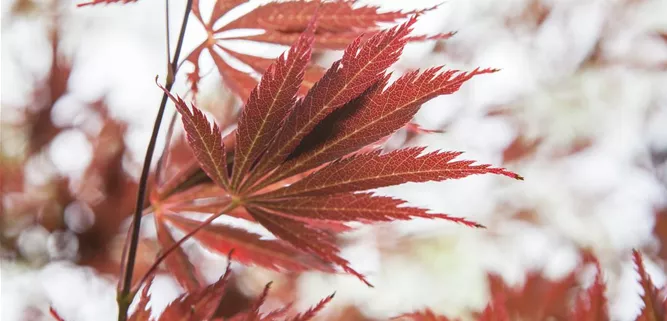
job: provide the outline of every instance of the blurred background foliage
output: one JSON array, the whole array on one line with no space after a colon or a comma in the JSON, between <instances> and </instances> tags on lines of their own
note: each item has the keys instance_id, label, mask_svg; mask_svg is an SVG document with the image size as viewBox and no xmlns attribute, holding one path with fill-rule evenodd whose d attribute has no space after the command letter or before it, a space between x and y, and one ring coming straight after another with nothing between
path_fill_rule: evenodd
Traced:
<instances>
[{"instance_id":1,"label":"blurred background foliage","mask_svg":"<svg viewBox=\"0 0 667 321\"><path fill-rule=\"evenodd\" d=\"M415 122L432 133L401 132L388 142L388 147L415 144L466 152L469 157L510 168L527 178L522 184L510 184L489 178L471 178L463 181L392 187L377 192L407 198L411 203L482 222L488 230L472 231L449 224L418 221L364 228L344 236L345 255L378 286L370 290L351 277L316 273L281 274L254 267L235 266L234 289L228 294L237 309L262 290L267 281L274 280L273 305L296 300L298 307L307 307L334 291L338 293L326 315L327 320L376 320L426 307L440 313L467 318L484 307L490 295L500 288L518 286L516 305L526 320L543 320L542 312L560 319L571 289L591 281L591 275L574 269L593 253L605 272L613 320L630 320L638 312L639 290L630 259L631 248L643 250L654 280L661 287L665 282L667 243L667 53L667 2L658 0L547 0L475 1L451 0L425 15L416 30L423 33L458 31L452 39L411 45L398 65L398 72L445 63L452 68L471 69L477 66L502 68L501 72L472 82L455 95L433 100L417 115ZM134 207L140 161L160 94L152 79L165 73L163 2L143 0L138 3L75 9L75 2L45 0L16 0L2 2L2 91L0 177L2 184L2 212L0 216L0 249L2 257L2 320L43 320L49 304L57 304L68 321L115 314L113 276L117 273L128 217ZM232 120L240 102L232 97L219 78L210 76L196 97L200 105L220 121ZM200 258L212 282L223 272L224 260L187 243L189 253ZM137 273L143 273L159 251L149 227L141 242ZM167 276L155 280L161 294L154 296L154 306L163 306L181 290ZM431 7L434 1L391 2L367 0L389 10ZM562 288L547 300L539 293L551 281ZM193 25L185 50L192 50L202 33ZM186 149L178 129L171 150ZM173 162L186 162L188 153L175 152ZM172 17L180 16L180 2L173 2ZM328 53L317 57L324 64L337 54ZM186 91L184 79L178 80L175 92ZM277 48L267 48L266 56L276 56ZM74 288L78 294L62 296Z\"/></svg>"}]
</instances>

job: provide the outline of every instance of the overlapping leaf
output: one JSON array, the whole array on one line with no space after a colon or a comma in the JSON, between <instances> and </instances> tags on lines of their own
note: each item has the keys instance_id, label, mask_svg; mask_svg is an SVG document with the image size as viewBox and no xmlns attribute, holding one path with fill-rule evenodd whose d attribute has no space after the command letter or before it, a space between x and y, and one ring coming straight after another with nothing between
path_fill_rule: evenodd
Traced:
<instances>
[{"instance_id":1,"label":"overlapping leaf","mask_svg":"<svg viewBox=\"0 0 667 321\"><path fill-rule=\"evenodd\" d=\"M217 0L210 16L207 20L202 14L198 0L194 0L193 14L205 28L208 35L206 39L187 56L186 60L194 65L194 71L188 74L193 91L197 92L197 85L202 73L199 64L200 57L205 51L211 55L218 71L229 88L245 100L258 82L254 77L233 67L230 63L233 59L241 62L258 74L263 74L272 60L244 54L232 49L231 42L240 40L267 43L275 45L292 45L306 28L316 11L319 13L317 34L315 38L315 47L321 49L343 49L351 42L363 34L370 35L378 31L380 23L391 23L408 17L417 12L400 12L396 11L380 12L378 7L357 5L356 1L329 1L325 2L300 0L273 2L261 5L244 15L220 27L218 23L230 10L248 2L247 0ZM304 87L308 88L322 76L322 69L316 66L309 66L305 76ZM259 30L261 34L240 35L238 31L249 29ZM446 35L436 35L431 37L437 39L446 38ZM424 40L430 37L421 37L424 39L414 38L410 40Z\"/></svg>"},{"instance_id":2,"label":"overlapping leaf","mask_svg":"<svg viewBox=\"0 0 667 321\"><path fill-rule=\"evenodd\" d=\"M424 310L416 312L404 314L398 317L392 319L392 320L403 321L409 320L412 321L456 321L457 319L453 320L445 316L436 314L435 312L430 309L424 309Z\"/></svg>"},{"instance_id":3,"label":"overlapping leaf","mask_svg":"<svg viewBox=\"0 0 667 321\"><path fill-rule=\"evenodd\" d=\"M192 238L202 246L213 252L223 255L234 249L235 253L234 259L245 264L254 264L272 269L287 269L293 271L300 271L314 269L332 272L331 266L317 258L308 256L293 246L281 240L265 239L260 235L235 226L216 224L205 225ZM193 215L219 216L225 208L229 208L230 200L229 196L215 197L225 193L221 189L207 184L202 184L161 201L153 201L159 208L154 212L158 240L164 250L171 248L176 242L169 228L174 228L186 234L200 227L202 222L182 215L186 213ZM165 259L165 264L168 270L183 288L193 290L200 287L201 276L184 251L179 247L171 252ZM223 214L243 219L255 220L244 208L238 208ZM189 197L193 201L186 201Z\"/></svg>"},{"instance_id":4,"label":"overlapping leaf","mask_svg":"<svg viewBox=\"0 0 667 321\"><path fill-rule=\"evenodd\" d=\"M322 122L309 134L302 146L309 148L310 152L301 155L298 150L290 159L277 170L281 174L276 177L287 177L294 174L314 167L325 162L329 162L377 141L391 134L409 122L423 103L437 96L454 93L466 81L476 75L495 71L490 69L480 70L475 70L469 73L458 73L453 70L439 73L442 67L428 69L422 73L416 71L406 74L386 89L388 78L384 78L376 82L365 94L354 100L349 102ZM310 141L320 142L317 146L307 146ZM410 95L406 95L406 90L411 90Z\"/></svg>"},{"instance_id":5,"label":"overlapping leaf","mask_svg":"<svg viewBox=\"0 0 667 321\"><path fill-rule=\"evenodd\" d=\"M225 148L222 139L220 128L214 122L212 129L205 115L198 108L193 108L191 113L184 102L179 97L176 105L182 117L184 126L188 137L188 141L194 152L196 157L199 161L202 168L211 179L221 187L227 187L229 183ZM172 95L171 98L177 100Z\"/></svg>"},{"instance_id":6,"label":"overlapping leaf","mask_svg":"<svg viewBox=\"0 0 667 321\"><path fill-rule=\"evenodd\" d=\"M520 319L531 320L543 320L553 318L561 320L567 318L570 310L570 294L578 285L576 279L577 271L573 271L561 279L553 280L547 278L539 272L529 272L523 285L514 287L506 285L501 277L494 275L490 277L491 292L493 297L502 297L504 306L511 321Z\"/></svg>"},{"instance_id":7,"label":"overlapping leaf","mask_svg":"<svg viewBox=\"0 0 667 321\"><path fill-rule=\"evenodd\" d=\"M156 321L183 321L206 320L211 320L214 316L224 292L230 273L229 266L224 275L216 282L210 285L186 292L168 305Z\"/></svg>"},{"instance_id":8,"label":"overlapping leaf","mask_svg":"<svg viewBox=\"0 0 667 321\"><path fill-rule=\"evenodd\" d=\"M383 78L383 73L398 60L407 41L407 38L416 19L414 18L406 23L381 33L375 35L362 45L360 37L349 45L342 58L334 63L321 80L317 82L304 98L297 103L288 116L272 144L267 149L266 156L259 161L255 175L260 175L284 161L291 152L301 143L302 139L314 129L323 119L334 111L363 93L377 81Z\"/></svg>"},{"instance_id":9,"label":"overlapping leaf","mask_svg":"<svg viewBox=\"0 0 667 321\"><path fill-rule=\"evenodd\" d=\"M273 256L266 253L275 251L262 240L230 231L227 227L211 226L181 216L178 212L161 217L180 230L193 233L195 239L210 249L224 251L236 247L243 247L243 262L260 264L269 267L302 267L295 263L297 253L310 255L314 259L333 264L367 282L338 252L335 235L346 222L355 221L366 223L409 219L415 217L444 219L472 226L480 225L464 219L441 214L430 214L424 209L405 207L401 200L359 192L380 187L412 182L438 181L461 178L476 174L498 174L520 179L518 175L504 169L455 160L459 152L434 152L423 154L424 148L408 148L384 154L379 150L373 150L373 143L390 135L407 123L423 103L439 95L453 93L466 81L477 75L493 71L476 69L472 72L443 71L441 67L406 74L392 84L388 84L387 69L397 61L406 43L411 39L410 32L416 19L412 18L404 24L378 33L365 40L358 38L346 49L343 56L312 87L302 99L294 99L304 75L314 36L309 32L302 34L290 51L275 62L248 99L236 134L233 162L225 153L219 128L211 124L195 106L188 107L180 98L171 97L183 119L188 139L198 161L221 190L217 198L209 193L214 189L192 193L199 196L208 195L212 201L189 205L181 198L176 206L212 206L221 213L213 213L213 218L225 214L251 220L262 225L282 241L290 243L293 254L284 248ZM329 267L310 263L305 266L325 270ZM336 29L333 21L325 22L326 28Z\"/></svg>"},{"instance_id":10,"label":"overlapping leaf","mask_svg":"<svg viewBox=\"0 0 667 321\"><path fill-rule=\"evenodd\" d=\"M195 239L205 247L219 254L223 255L231 250L235 251L235 260L247 264L253 263L266 267L275 269L284 268L295 271L305 270L310 268L317 267L322 270L331 270L328 266L322 262L314 260L296 260L301 254L298 250L291 246L280 241L263 239L260 235L249 232L243 229L231 227L227 225L216 224L214 225L208 225L195 235ZM185 232L189 232L197 227L202 222L186 218L180 215L168 214L164 218L171 223L177 228Z\"/></svg>"},{"instance_id":11,"label":"overlapping leaf","mask_svg":"<svg viewBox=\"0 0 667 321\"><path fill-rule=\"evenodd\" d=\"M216 282L207 286L199 287L190 290L169 303L157 319L151 318L151 309L147 307L150 300L149 290L152 285L153 277L149 278L144 286L135 310L129 318L130 321L147 321L151 320L164 321L184 321L207 320L212 320L221 302L220 301L224 294L225 288L231 274L230 264L228 263L226 270L222 277ZM227 256L231 259L231 251Z\"/></svg>"},{"instance_id":12,"label":"overlapping leaf","mask_svg":"<svg viewBox=\"0 0 667 321\"><path fill-rule=\"evenodd\" d=\"M242 177L258 157L266 148L274 137L269 136L288 114L296 99L297 90L303 80L304 72L310 58L314 36L313 24L310 30L303 34L292 48L288 51L289 60L282 54L265 73L259 86L254 89L240 119L236 134L238 146L235 151L234 168L232 179L232 188L238 187Z\"/></svg>"}]
</instances>

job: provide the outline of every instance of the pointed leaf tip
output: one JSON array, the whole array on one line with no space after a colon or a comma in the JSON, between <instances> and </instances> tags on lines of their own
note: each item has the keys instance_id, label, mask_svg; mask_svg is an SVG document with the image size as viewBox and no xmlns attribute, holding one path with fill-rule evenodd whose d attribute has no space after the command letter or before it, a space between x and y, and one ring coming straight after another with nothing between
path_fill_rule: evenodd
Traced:
<instances>
[{"instance_id":1,"label":"pointed leaf tip","mask_svg":"<svg viewBox=\"0 0 667 321\"><path fill-rule=\"evenodd\" d=\"M229 182L226 153L221 130L215 122L211 125L204 113L193 104L190 109L181 97L175 97L165 88L156 82L156 83L173 102L177 110L181 115L188 142L194 153L196 158L204 172L219 186L225 189L229 188Z\"/></svg>"},{"instance_id":2,"label":"pointed leaf tip","mask_svg":"<svg viewBox=\"0 0 667 321\"><path fill-rule=\"evenodd\" d=\"M320 80L316 82L306 96L295 105L286 117L284 122L265 154L267 156L259 160L255 169L255 178L265 174L280 164L284 162L310 132L323 120L329 115L360 95L380 79L384 78L385 71L398 60L407 42L408 37L416 20L412 18L407 22L376 34L365 41L360 37L347 47L341 59L335 62Z\"/></svg>"},{"instance_id":3,"label":"pointed leaf tip","mask_svg":"<svg viewBox=\"0 0 667 321\"><path fill-rule=\"evenodd\" d=\"M314 35L315 21L311 20L307 30L301 35L288 51L284 53L269 67L257 86L253 89L242 112L236 133L238 144L234 157L234 166L231 181L231 188L237 191L242 191L242 183L252 166L259 158L277 134L284 119L293 108L300 85L303 81L306 69L311 57Z\"/></svg>"},{"instance_id":4,"label":"pointed leaf tip","mask_svg":"<svg viewBox=\"0 0 667 321\"><path fill-rule=\"evenodd\" d=\"M334 298L335 292L320 301L314 306L310 308L306 311L302 313L295 316L291 321L307 321L317 316L317 314L328 305L333 298Z\"/></svg>"},{"instance_id":5,"label":"pointed leaf tip","mask_svg":"<svg viewBox=\"0 0 667 321\"><path fill-rule=\"evenodd\" d=\"M49 314L57 321L65 321L57 312L51 305L49 308Z\"/></svg>"}]
</instances>

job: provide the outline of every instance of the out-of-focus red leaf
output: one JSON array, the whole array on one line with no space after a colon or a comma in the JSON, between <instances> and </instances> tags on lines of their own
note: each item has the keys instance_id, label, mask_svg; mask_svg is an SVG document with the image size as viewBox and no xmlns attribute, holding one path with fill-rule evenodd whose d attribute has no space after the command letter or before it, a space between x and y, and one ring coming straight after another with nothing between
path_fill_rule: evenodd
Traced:
<instances>
[{"instance_id":1,"label":"out-of-focus red leaf","mask_svg":"<svg viewBox=\"0 0 667 321\"><path fill-rule=\"evenodd\" d=\"M580 293L575 302L571 315L570 320L577 321L602 321L609 320L607 300L605 292L606 292L606 286L603 279L601 269L599 263L595 260L596 273L594 281L592 285L587 290Z\"/></svg>"},{"instance_id":2,"label":"out-of-focus red leaf","mask_svg":"<svg viewBox=\"0 0 667 321\"><path fill-rule=\"evenodd\" d=\"M445 316L436 314L432 310L427 308L422 311L412 313L404 314L391 320L395 320L416 321L456 321L459 319L450 319Z\"/></svg>"},{"instance_id":3,"label":"out-of-focus red leaf","mask_svg":"<svg viewBox=\"0 0 667 321\"><path fill-rule=\"evenodd\" d=\"M378 7L370 6L358 6L356 1L330 1L326 2L298 0L272 2L260 5L248 13L221 27L214 27L218 21L234 8L248 1L242 0L217 0L211 16L206 20L202 15L198 0L193 5L193 13L207 31L208 35L207 39L187 56L186 60L194 65L194 72L187 74L194 92L198 90L197 84L201 76L199 60L204 50L211 54L218 70L229 87L244 100L257 82L254 78L232 67L218 50L241 61L261 74L265 69L261 66L268 66L268 59L241 54L231 49L227 44L229 40L242 40L282 45L292 45L307 27L317 10L318 13L318 27L315 39L315 47L321 49L343 49L355 39L363 34L371 35L379 30L379 24L392 23L422 11L400 12L396 11L380 12ZM229 32L240 29L260 29L262 34L236 36ZM307 88L322 74L317 73L305 77L311 81L301 84ZM420 41L432 39L428 37L416 37L411 41ZM446 39L445 34L430 36L434 39Z\"/></svg>"},{"instance_id":4,"label":"out-of-focus red leaf","mask_svg":"<svg viewBox=\"0 0 667 321\"><path fill-rule=\"evenodd\" d=\"M639 321L663 321L667 318L666 309L666 303L665 299L659 297L659 291L653 283L645 268L642 256L637 250L633 250L633 260L639 276L639 282L644 292L641 297L644 305L639 315L636 320Z\"/></svg>"},{"instance_id":5,"label":"out-of-focus red leaf","mask_svg":"<svg viewBox=\"0 0 667 321\"><path fill-rule=\"evenodd\" d=\"M661 259L667 260L667 207L659 209L655 211L655 223L653 231L653 235L657 238L660 244L659 250L658 254Z\"/></svg>"},{"instance_id":6,"label":"out-of-focus red leaf","mask_svg":"<svg viewBox=\"0 0 667 321\"><path fill-rule=\"evenodd\" d=\"M56 19L54 26L49 31L49 38L51 49L51 58L52 62L47 74L40 79L35 81L33 85L33 89L28 102L21 110L23 118L18 125L24 127L27 132L27 157L35 155L51 142L61 131L68 128L70 126L59 127L54 124L52 118L52 111L56 102L67 93L68 83L73 67L73 63L70 59L63 55L59 49L61 41Z\"/></svg>"},{"instance_id":7,"label":"out-of-focus red leaf","mask_svg":"<svg viewBox=\"0 0 667 321\"><path fill-rule=\"evenodd\" d=\"M545 278L538 272L529 272L526 276L524 284L518 287L510 287L505 284L501 277L494 275L489 276L492 298L498 298L503 302L510 320L545 320L550 318L554 318L558 320L563 320L569 317L571 296L577 288L576 271L573 271L563 278L558 280L550 280Z\"/></svg>"},{"instance_id":8,"label":"out-of-focus red leaf","mask_svg":"<svg viewBox=\"0 0 667 321\"><path fill-rule=\"evenodd\" d=\"M504 299L500 294L494 298L492 300L477 318L477 321L509 321L511 320L504 304Z\"/></svg>"},{"instance_id":9,"label":"out-of-focus red leaf","mask_svg":"<svg viewBox=\"0 0 667 321\"><path fill-rule=\"evenodd\" d=\"M539 146L542 142L543 138L528 139L522 134L516 136L514 140L507 146L503 152L503 163L510 163L524 158L533 155L536 151Z\"/></svg>"}]
</instances>

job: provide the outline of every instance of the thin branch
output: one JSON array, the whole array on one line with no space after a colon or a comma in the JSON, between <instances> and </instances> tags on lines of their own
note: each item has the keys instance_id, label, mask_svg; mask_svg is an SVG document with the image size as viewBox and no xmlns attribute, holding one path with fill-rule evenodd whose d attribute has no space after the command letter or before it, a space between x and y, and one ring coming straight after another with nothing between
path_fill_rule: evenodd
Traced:
<instances>
[{"instance_id":1,"label":"thin branch","mask_svg":"<svg viewBox=\"0 0 667 321\"><path fill-rule=\"evenodd\" d=\"M136 284L133 289L133 292L136 292L141 286L150 276L165 259L171 253L182 245L186 241L199 231L212 223L212 221L218 218L224 214L236 208L239 205L236 203L231 203L224 209L217 214L211 215L207 220L203 221L195 228L165 250L153 263L142 278L141 281Z\"/></svg>"},{"instance_id":2,"label":"thin branch","mask_svg":"<svg viewBox=\"0 0 667 321\"><path fill-rule=\"evenodd\" d=\"M150 167L161 123L168 98L164 92L154 124L152 134L147 148L137 194L137 201L133 218L132 231L130 237L127 259L127 263L121 274L122 280L122 286L117 298L119 309L118 321L127 321L128 308L134 296L134 292L130 293L139 239L141 221L146 193L148 177L150 172ZM188 0L186 6L175 52L171 62L165 87L167 90L171 90L173 86L176 69L183 43L185 33L192 6L193 0Z\"/></svg>"},{"instance_id":3,"label":"thin branch","mask_svg":"<svg viewBox=\"0 0 667 321\"><path fill-rule=\"evenodd\" d=\"M165 0L165 20L166 40L166 61L169 62L170 60L171 53L170 36L170 26L169 21L170 23L169 14L169 0Z\"/></svg>"},{"instance_id":4,"label":"thin branch","mask_svg":"<svg viewBox=\"0 0 667 321\"><path fill-rule=\"evenodd\" d=\"M163 175L164 175L163 171L163 167L166 163L169 155L169 146L172 138L175 125L177 117L177 111L174 111L171 117L165 141L165 145L161 155L157 162L156 169L156 176L155 180L158 185L162 182Z\"/></svg>"},{"instance_id":5,"label":"thin branch","mask_svg":"<svg viewBox=\"0 0 667 321\"><path fill-rule=\"evenodd\" d=\"M130 226L128 230L127 231L125 239L126 240L124 244L123 249L121 256L120 267L119 280L124 280L126 275L127 258L127 254L129 249L129 242L126 241L130 239L132 231L134 230L134 221L132 221ZM119 295L122 291L122 283L119 281L117 285L117 292Z\"/></svg>"}]
</instances>

